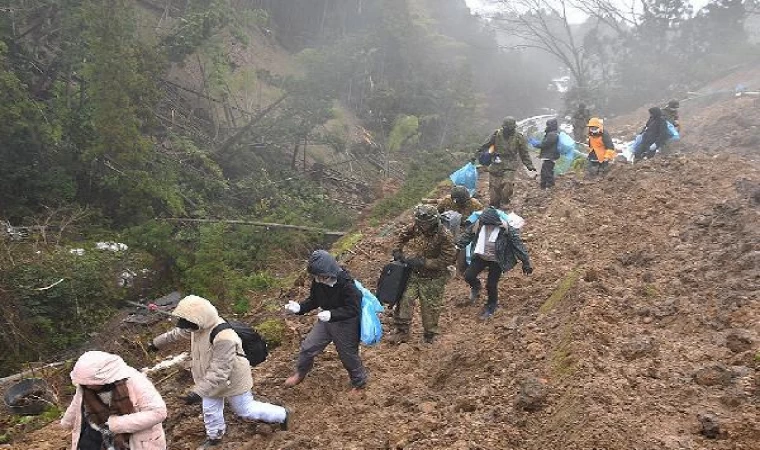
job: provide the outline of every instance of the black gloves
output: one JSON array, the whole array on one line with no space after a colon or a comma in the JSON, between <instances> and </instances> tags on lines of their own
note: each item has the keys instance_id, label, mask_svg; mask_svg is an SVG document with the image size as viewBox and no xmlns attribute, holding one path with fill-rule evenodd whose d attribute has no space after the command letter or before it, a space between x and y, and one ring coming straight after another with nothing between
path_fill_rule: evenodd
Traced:
<instances>
[{"instance_id":1,"label":"black gloves","mask_svg":"<svg viewBox=\"0 0 760 450\"><path fill-rule=\"evenodd\" d=\"M532 274L533 270L534 269L530 266L523 265L522 268L522 270L525 275L529 275Z\"/></svg>"},{"instance_id":2,"label":"black gloves","mask_svg":"<svg viewBox=\"0 0 760 450\"><path fill-rule=\"evenodd\" d=\"M401 250L395 249L392 253L392 257L394 261L404 262L404 258L403 253Z\"/></svg>"},{"instance_id":3,"label":"black gloves","mask_svg":"<svg viewBox=\"0 0 760 450\"><path fill-rule=\"evenodd\" d=\"M202 398L198 394L194 392L191 392L184 396L179 397L186 405L190 405L197 404L202 402Z\"/></svg>"},{"instance_id":4,"label":"black gloves","mask_svg":"<svg viewBox=\"0 0 760 450\"><path fill-rule=\"evenodd\" d=\"M405 260L406 263L410 268L415 269L423 268L425 264L425 259L420 257L417 257L413 258L409 258Z\"/></svg>"},{"instance_id":5,"label":"black gloves","mask_svg":"<svg viewBox=\"0 0 760 450\"><path fill-rule=\"evenodd\" d=\"M146 349L149 353L158 352L159 350L152 341L146 346Z\"/></svg>"}]
</instances>

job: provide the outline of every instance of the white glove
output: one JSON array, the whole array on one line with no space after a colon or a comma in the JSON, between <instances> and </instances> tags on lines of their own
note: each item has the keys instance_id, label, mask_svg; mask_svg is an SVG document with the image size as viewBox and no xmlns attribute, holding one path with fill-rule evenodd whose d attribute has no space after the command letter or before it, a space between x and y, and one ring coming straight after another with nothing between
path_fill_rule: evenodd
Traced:
<instances>
[{"instance_id":1,"label":"white glove","mask_svg":"<svg viewBox=\"0 0 760 450\"><path fill-rule=\"evenodd\" d=\"M285 309L289 312L293 314L296 314L300 312L300 304L297 302L291 300L288 303L285 307Z\"/></svg>"},{"instance_id":2,"label":"white glove","mask_svg":"<svg viewBox=\"0 0 760 450\"><path fill-rule=\"evenodd\" d=\"M320 321L326 322L330 321L331 316L331 312L329 310L325 310L318 313L317 316Z\"/></svg>"}]
</instances>

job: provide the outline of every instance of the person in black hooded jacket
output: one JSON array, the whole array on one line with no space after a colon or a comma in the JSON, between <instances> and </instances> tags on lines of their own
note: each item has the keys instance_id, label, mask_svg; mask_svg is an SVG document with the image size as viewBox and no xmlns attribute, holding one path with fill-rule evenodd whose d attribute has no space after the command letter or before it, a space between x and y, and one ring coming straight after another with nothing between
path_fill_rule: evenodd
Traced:
<instances>
[{"instance_id":1,"label":"person in black hooded jacket","mask_svg":"<svg viewBox=\"0 0 760 450\"><path fill-rule=\"evenodd\" d=\"M663 116L662 110L658 107L653 107L649 109L650 116L644 128L641 133L642 137L641 143L636 147L635 154L635 160L639 160L644 157L652 158L656 153L657 149L662 149L666 143L669 137L668 128L666 120ZM654 149L649 148L654 144Z\"/></svg>"},{"instance_id":2,"label":"person in black hooded jacket","mask_svg":"<svg viewBox=\"0 0 760 450\"><path fill-rule=\"evenodd\" d=\"M286 380L285 385L291 387L299 384L313 367L314 358L333 342L343 365L349 374L354 393L363 388L367 381L367 374L359 355L361 294L349 273L340 267L334 257L324 250L317 250L310 255L307 271L313 277L309 297L301 303L290 301L285 307L288 312L301 315L316 309L322 309L317 315L318 320L301 345L295 373Z\"/></svg>"},{"instance_id":3,"label":"person in black hooded jacket","mask_svg":"<svg viewBox=\"0 0 760 450\"><path fill-rule=\"evenodd\" d=\"M540 149L539 157L542 161L540 176L540 188L545 189L554 186L554 173L555 161L559 159L560 155L558 149L559 134L558 129L558 123L556 119L549 119L546 123L545 135L541 143L536 147Z\"/></svg>"},{"instance_id":4,"label":"person in black hooded jacket","mask_svg":"<svg viewBox=\"0 0 760 450\"><path fill-rule=\"evenodd\" d=\"M478 300L482 284L478 277L481 272L488 268L488 275L486 283L487 302L480 315L480 319L487 320L496 312L498 298L498 284L502 274L512 269L520 261L522 265L522 270L525 275L530 275L533 270L527 250L521 238L518 230L510 226L499 214L499 210L493 207L485 208L475 221L460 238L456 245L461 250L465 249L470 243L474 243L472 262L465 272L464 277L471 289L469 300L469 304L474 304Z\"/></svg>"}]
</instances>

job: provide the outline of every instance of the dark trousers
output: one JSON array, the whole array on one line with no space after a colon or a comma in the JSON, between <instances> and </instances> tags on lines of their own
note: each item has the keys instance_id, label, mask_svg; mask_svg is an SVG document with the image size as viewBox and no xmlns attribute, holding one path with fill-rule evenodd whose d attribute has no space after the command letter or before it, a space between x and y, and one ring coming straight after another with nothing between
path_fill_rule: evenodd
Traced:
<instances>
[{"instance_id":1,"label":"dark trousers","mask_svg":"<svg viewBox=\"0 0 760 450\"><path fill-rule=\"evenodd\" d=\"M551 160L544 160L542 163L540 175L540 188L543 189L549 188L554 186L555 182L554 175L555 162Z\"/></svg>"},{"instance_id":2,"label":"dark trousers","mask_svg":"<svg viewBox=\"0 0 760 450\"><path fill-rule=\"evenodd\" d=\"M471 288L479 291L481 288L481 283L477 276L484 270L488 268L488 274L486 282L486 288L488 297L487 304L495 306L498 301L498 283L503 272L501 266L496 262L482 260L478 255L474 255L470 265L465 272L464 278Z\"/></svg>"},{"instance_id":3,"label":"dark trousers","mask_svg":"<svg viewBox=\"0 0 760 450\"><path fill-rule=\"evenodd\" d=\"M337 322L327 322L317 321L301 345L297 363L297 372L304 377L312 369L315 357L319 354L332 342L334 343L342 364L349 374L352 386L361 387L365 385L367 380L367 374L359 355L359 327L360 321L358 317Z\"/></svg>"}]
</instances>

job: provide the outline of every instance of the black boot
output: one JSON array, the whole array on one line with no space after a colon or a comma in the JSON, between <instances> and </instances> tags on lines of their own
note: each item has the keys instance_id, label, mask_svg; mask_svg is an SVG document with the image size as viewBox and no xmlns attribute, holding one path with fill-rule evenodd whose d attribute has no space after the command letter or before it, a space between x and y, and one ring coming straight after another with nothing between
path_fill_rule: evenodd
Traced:
<instances>
[{"instance_id":1,"label":"black boot","mask_svg":"<svg viewBox=\"0 0 760 450\"><path fill-rule=\"evenodd\" d=\"M435 343L434 342L436 336L434 333L424 332L423 339L424 343L429 344Z\"/></svg>"},{"instance_id":2,"label":"black boot","mask_svg":"<svg viewBox=\"0 0 760 450\"><path fill-rule=\"evenodd\" d=\"M487 303L483 309L479 317L480 317L481 320L487 320L491 318L494 314L496 310L497 306L495 303Z\"/></svg>"}]
</instances>

